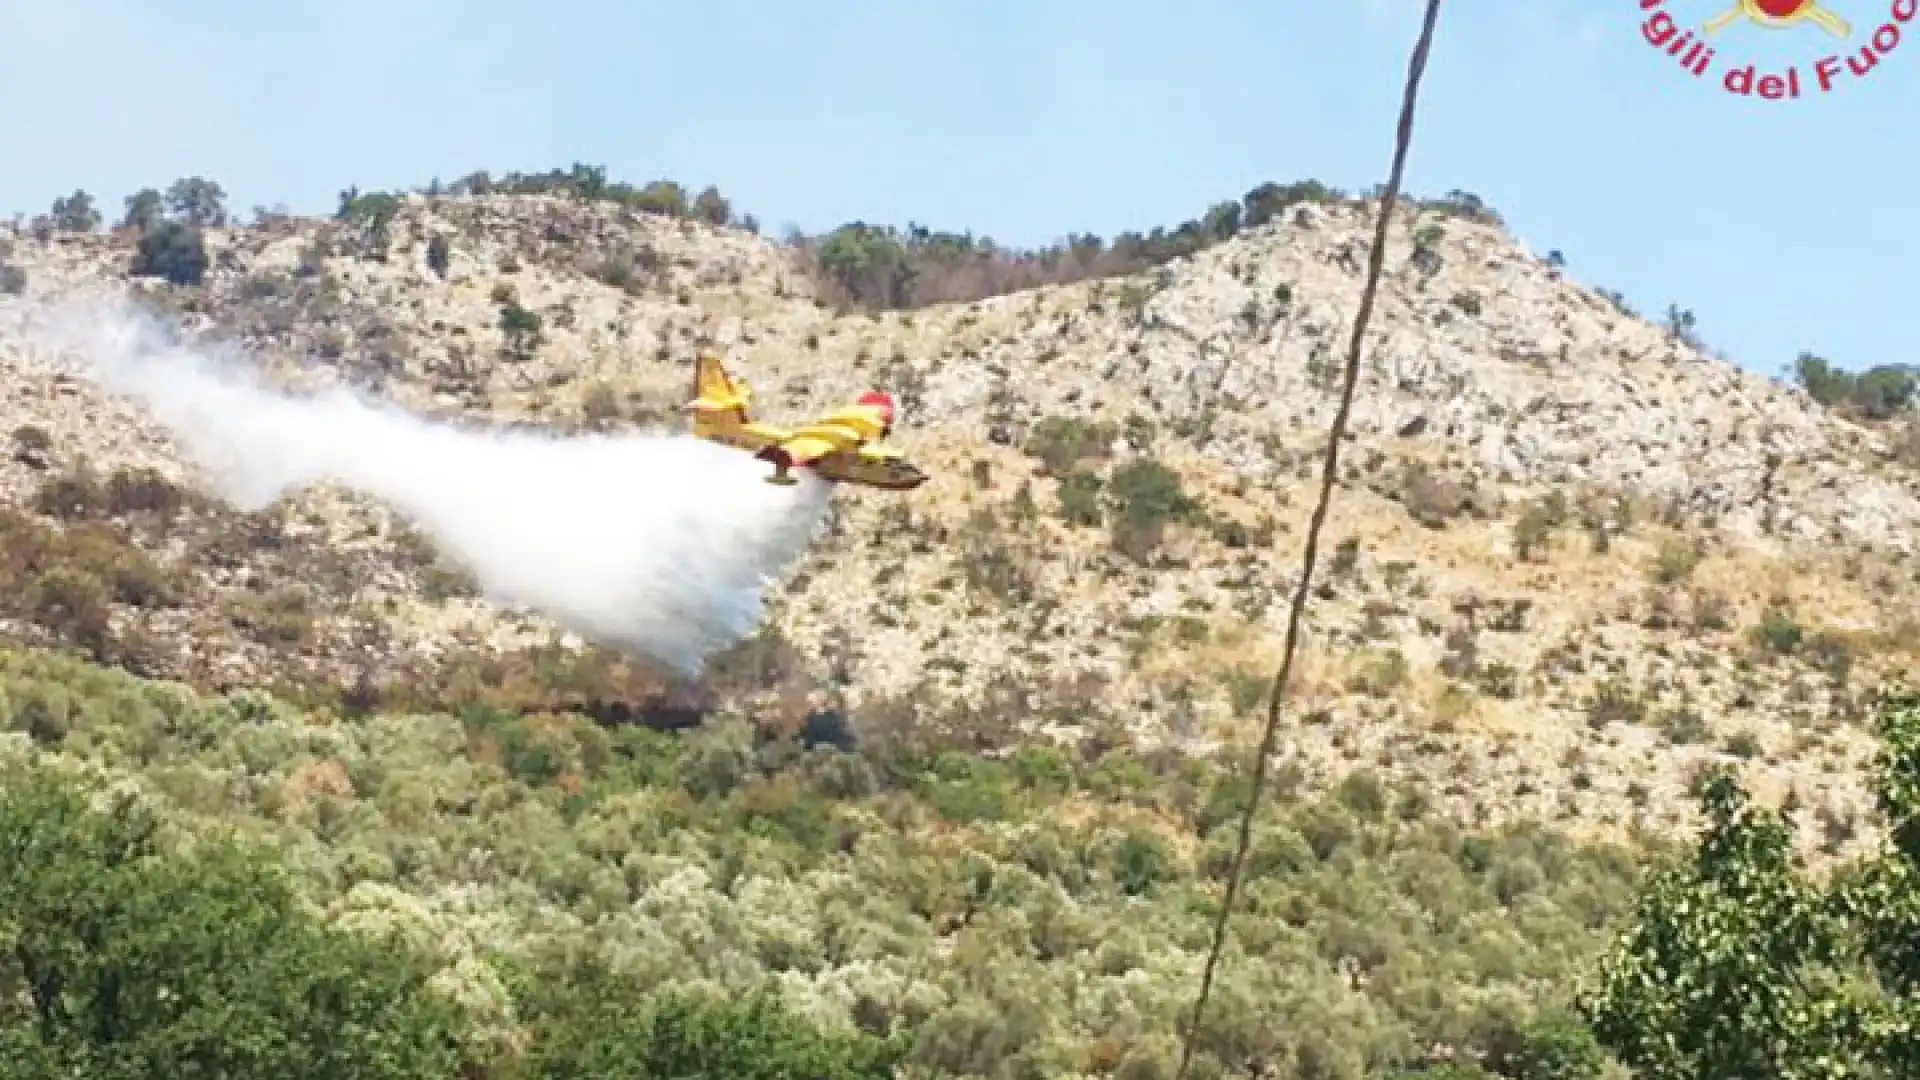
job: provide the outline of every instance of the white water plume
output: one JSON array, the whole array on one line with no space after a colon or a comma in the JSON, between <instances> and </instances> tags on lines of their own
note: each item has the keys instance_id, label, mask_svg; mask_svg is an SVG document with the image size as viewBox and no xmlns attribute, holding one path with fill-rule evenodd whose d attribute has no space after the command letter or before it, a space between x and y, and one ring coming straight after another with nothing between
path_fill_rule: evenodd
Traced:
<instances>
[{"instance_id":1,"label":"white water plume","mask_svg":"<svg viewBox=\"0 0 1920 1080\"><path fill-rule=\"evenodd\" d=\"M300 397L276 391L243 365L173 341L151 318L122 303L59 311L32 320L28 340L59 353L73 372L139 403L169 430L219 495L247 510L310 484L329 482L378 498L428 532L442 551L472 572L491 601L531 609L590 640L642 657L683 677L695 677L711 654L751 634L762 614L765 590L790 570L823 525L831 488L808 474L793 488L765 484L767 467L744 453L683 435L643 433L562 437L523 431L490 431L431 421L343 388Z\"/></svg>"}]
</instances>

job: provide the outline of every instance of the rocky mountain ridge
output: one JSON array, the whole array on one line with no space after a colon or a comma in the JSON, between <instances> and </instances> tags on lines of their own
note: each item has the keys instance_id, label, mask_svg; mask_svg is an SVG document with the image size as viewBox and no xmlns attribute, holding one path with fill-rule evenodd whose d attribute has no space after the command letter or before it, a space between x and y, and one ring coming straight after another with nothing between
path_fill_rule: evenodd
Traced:
<instances>
[{"instance_id":1,"label":"rocky mountain ridge","mask_svg":"<svg viewBox=\"0 0 1920 1080\"><path fill-rule=\"evenodd\" d=\"M947 724L970 746L1002 741L1028 722L1071 736L1199 749L1246 737L1280 636L1371 228L1367 202L1309 199L1153 270L910 310L848 309L803 254L742 229L562 195L412 196L359 215L203 229L206 269L197 284L135 277L134 288L192 333L234 340L297 386L348 379L422 411L581 429L676 423L697 351L720 347L772 419L798 418L878 383L906 406L897 441L935 474L911 497L842 492L832 534L778 600L768 633L741 649L691 698L616 658L548 648L552 626L487 604L404 523L348 493L321 491L251 516L200 499L167 440L130 407L54 375L8 329L46 300L114 288L150 254L139 229L81 234L16 229L4 257L25 279L0 306L0 432L14 443L0 474L12 550L52 554L0 557L0 585L19 585L0 629L34 644L75 643L110 661L217 686L270 682L331 688L344 702L490 695L526 709L577 705L657 721L735 701L775 725L846 713L864 734L898 723ZM1359 767L1428 787L1435 802L1473 821L1559 816L1605 831L1671 828L1702 760L1746 759L1761 791L1796 801L1810 843L1837 849L1859 839L1862 694L1913 659L1911 533L1920 505L1903 429L1855 423L1709 354L1682 325L1654 326L1485 222L1415 206L1394 231L1296 689L1285 779L1318 788Z\"/></svg>"}]
</instances>

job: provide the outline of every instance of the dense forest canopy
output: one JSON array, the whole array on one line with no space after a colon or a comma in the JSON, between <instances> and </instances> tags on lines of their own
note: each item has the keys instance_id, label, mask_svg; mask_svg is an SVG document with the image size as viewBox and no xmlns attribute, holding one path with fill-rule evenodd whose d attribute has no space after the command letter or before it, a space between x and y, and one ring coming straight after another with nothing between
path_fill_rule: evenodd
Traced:
<instances>
[{"instance_id":1,"label":"dense forest canopy","mask_svg":"<svg viewBox=\"0 0 1920 1080\"><path fill-rule=\"evenodd\" d=\"M767 739L736 719L681 737L567 717L380 715L343 723L247 691L216 698L51 655L0 658L5 778L1 802L0 1049L38 1075L145 1076L165 1061L293 1076L955 1076L1168 1075L1246 781L1207 765L1115 751L1088 758L1036 743L990 758L897 738L849 748ZM1653 1076L1901 1076L1913 1058L1911 948L1920 921L1912 887L1920 778L1920 699L1895 693L1881 703L1883 812L1896 825L1888 852L1822 883L1796 863L1775 813L1752 806L1728 773L1702 775L1710 826L1697 846L1660 860L1571 842L1538 827L1477 834L1429 817L1416 790L1389 790L1360 772L1324 801L1287 797L1260 818L1251 879L1213 1015L1199 1036L1205 1076L1499 1076L1539 1080L1600 1076L1609 1051Z\"/></svg>"}]
</instances>

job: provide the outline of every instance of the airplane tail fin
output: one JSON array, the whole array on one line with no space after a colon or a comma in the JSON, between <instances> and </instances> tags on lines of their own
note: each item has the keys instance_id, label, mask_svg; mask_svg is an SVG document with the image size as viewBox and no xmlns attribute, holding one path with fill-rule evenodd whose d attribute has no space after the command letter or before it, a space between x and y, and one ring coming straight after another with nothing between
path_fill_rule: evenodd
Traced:
<instances>
[{"instance_id":1,"label":"airplane tail fin","mask_svg":"<svg viewBox=\"0 0 1920 1080\"><path fill-rule=\"evenodd\" d=\"M692 415L696 433L717 425L746 423L749 393L745 386L734 382L717 356L703 354L696 361L692 399L682 409Z\"/></svg>"}]
</instances>

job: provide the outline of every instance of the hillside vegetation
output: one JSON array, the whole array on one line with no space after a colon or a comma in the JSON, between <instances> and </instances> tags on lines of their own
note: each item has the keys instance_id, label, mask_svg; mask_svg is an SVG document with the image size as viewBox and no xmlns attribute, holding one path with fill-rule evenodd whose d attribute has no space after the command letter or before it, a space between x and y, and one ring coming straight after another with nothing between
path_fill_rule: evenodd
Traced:
<instances>
[{"instance_id":1,"label":"hillside vegetation","mask_svg":"<svg viewBox=\"0 0 1920 1080\"><path fill-rule=\"evenodd\" d=\"M112 230L83 191L0 239L0 716L7 772L0 811L0 1057L38 1075L143 1076L176 1064L282 1076L1172 1077L1247 789L1242 761L1278 638L1374 203L1312 183L1263 185L1180 226L1017 253L972 235L855 225L771 243L715 189L623 185L580 165L541 176L473 177L411 193L345 192L332 220L232 215L217 184L196 178L134 196ZM1315 1079L1652 1076L1902 1076L1908 807L1913 702L1876 691L1912 665L1919 491L1906 369L1851 374L1803 356L1796 390L1742 373L1706 349L1682 307L1654 324L1516 244L1478 198L1460 192L1402 210L1284 743L1193 1075ZM935 475L909 498L843 492L830 535L778 597L767 625L687 687L493 604L411 524L355 494L323 487L249 514L204 496L168 439L128 405L60 376L10 331L44 300L123 287L197 337L238 343L289 385L348 379L421 411L587 431L673 423L697 352L722 349L773 418L799 418L880 384L906 406L898 441Z\"/></svg>"},{"instance_id":2,"label":"hillside vegetation","mask_svg":"<svg viewBox=\"0 0 1920 1080\"><path fill-rule=\"evenodd\" d=\"M606 985L716 994L733 1001L770 982L796 1013L850 1041L857 1032L911 1035L909 1060L943 1075L1167 1075L1179 1019L1189 1000L1246 785L1216 768L1117 750L1089 759L1036 744L990 759L948 745L876 740L851 751L805 740L757 741L744 721L728 717L683 738L567 717L388 715L335 724L249 691L214 700L65 659L11 657L5 667L10 722L38 747L35 769L8 781L43 828L68 816L67 778L140 794L159 807L163 837L223 837L269 852L326 924L403 945L367 955L417 957L411 969L360 959L366 985L343 990L371 1017L425 971L461 1006L461 1017L395 1012L388 1038L416 1040L414 1076L452 1062L431 1033L455 1031L459 1056L496 1070L526 1038L544 1054L656 1054L643 1032L608 1034L616 1046L574 1047ZM1420 797L1357 774L1330 800L1283 799L1263 817L1247 910L1203 1045L1217 1076L1276 1067L1303 1075L1353 1076L1418 1059L1431 1046L1502 1047L1564 998L1567 977L1630 902L1635 866L1620 853L1585 849L1538 829L1475 835L1438 821ZM152 880L155 897L125 896L109 876L87 890L130 941L222 971L218 950L138 923L169 898L191 911L183 936L256 868L197 841L179 879ZM71 876L28 864L45 877L46 933L56 934ZM270 951L233 978L243 988L281 962ZM85 866L89 846L62 843L45 855ZM120 825L84 817L64 828L108 831L107 852ZM253 915L266 928L296 917L290 906Z\"/></svg>"},{"instance_id":3,"label":"hillside vegetation","mask_svg":"<svg viewBox=\"0 0 1920 1080\"><path fill-rule=\"evenodd\" d=\"M188 1062L255 1075L352 1076L1168 1076L1247 785L1231 771L1117 750L1087 759L1035 744L989 759L934 742L880 740L846 749L828 734L769 742L732 717L683 738L563 716L381 714L344 725L249 690L213 699L59 655L1 657L0 858L7 949L0 959L0 1051L26 1075L144 1076ZM1881 796L1897 845L1820 886L1799 869L1778 815L1754 809L1725 772L1703 779L1711 831L1635 896L1644 865L1629 853L1575 843L1537 826L1474 833L1439 820L1421 796L1355 773L1328 799L1286 790L1263 811L1227 965L1196 1043L1201 1076L1599 1078L1611 1051L1655 1077L1701 1076L1739 1065L1763 1075L1895 1076L1914 1060L1912 963L1920 698L1894 695L1882 704Z\"/></svg>"}]
</instances>

